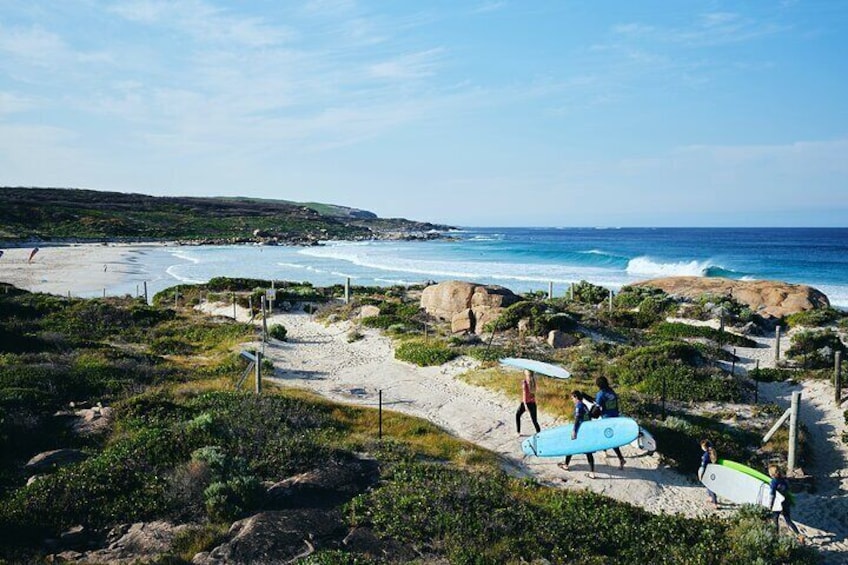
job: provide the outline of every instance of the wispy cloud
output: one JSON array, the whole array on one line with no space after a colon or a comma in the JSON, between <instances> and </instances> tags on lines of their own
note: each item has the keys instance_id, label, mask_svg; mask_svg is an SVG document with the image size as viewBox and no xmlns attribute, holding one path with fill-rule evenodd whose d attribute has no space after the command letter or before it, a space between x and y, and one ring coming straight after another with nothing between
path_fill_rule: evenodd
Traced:
<instances>
[{"instance_id":1,"label":"wispy cloud","mask_svg":"<svg viewBox=\"0 0 848 565\"><path fill-rule=\"evenodd\" d=\"M631 39L645 40L691 47L706 47L734 43L739 43L777 34L792 29L789 25L755 19L730 12L712 12L701 14L691 25L684 27L667 27L635 22L615 25L612 29L615 34Z\"/></svg>"},{"instance_id":2,"label":"wispy cloud","mask_svg":"<svg viewBox=\"0 0 848 565\"><path fill-rule=\"evenodd\" d=\"M281 25L273 25L261 18L237 15L199 0L190 0L182 2L171 2L152 0L136 0L115 5L111 8L114 13L130 21L138 23L170 27L182 31L198 41L217 43L227 43L256 48L278 45L292 39L294 34L291 29Z\"/></svg>"},{"instance_id":3,"label":"wispy cloud","mask_svg":"<svg viewBox=\"0 0 848 565\"><path fill-rule=\"evenodd\" d=\"M490 1L484 2L471 9L473 14L480 14L494 12L504 9L508 6L508 2L505 0L494 0Z\"/></svg>"},{"instance_id":4,"label":"wispy cloud","mask_svg":"<svg viewBox=\"0 0 848 565\"><path fill-rule=\"evenodd\" d=\"M439 63L439 59L446 51L442 48L435 48L420 52L401 55L390 60L372 64L369 68L370 74L375 77L391 79L400 79L419 78L433 75Z\"/></svg>"}]
</instances>

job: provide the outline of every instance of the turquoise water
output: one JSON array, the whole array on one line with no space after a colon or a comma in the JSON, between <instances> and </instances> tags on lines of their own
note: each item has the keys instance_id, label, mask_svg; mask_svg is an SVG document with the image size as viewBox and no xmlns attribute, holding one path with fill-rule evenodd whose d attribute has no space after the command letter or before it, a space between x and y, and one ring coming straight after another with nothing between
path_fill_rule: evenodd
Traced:
<instances>
[{"instance_id":1,"label":"turquoise water","mask_svg":"<svg viewBox=\"0 0 848 565\"><path fill-rule=\"evenodd\" d=\"M826 293L834 306L848 309L848 228L795 229L663 228L592 229L588 228L470 228L451 234L456 239L420 242L341 242L312 247L230 246L143 248L131 258L128 281L108 291L115 293L134 293L137 284L146 279L153 293L174 284L204 282L215 276L238 276L312 282L318 286L344 282L349 276L356 285L393 285L457 279L503 285L515 291L544 290L553 282L555 294L564 294L571 283L584 280L616 290L626 284L650 278L678 275L720 276L747 280L766 279L808 284Z\"/></svg>"}]
</instances>

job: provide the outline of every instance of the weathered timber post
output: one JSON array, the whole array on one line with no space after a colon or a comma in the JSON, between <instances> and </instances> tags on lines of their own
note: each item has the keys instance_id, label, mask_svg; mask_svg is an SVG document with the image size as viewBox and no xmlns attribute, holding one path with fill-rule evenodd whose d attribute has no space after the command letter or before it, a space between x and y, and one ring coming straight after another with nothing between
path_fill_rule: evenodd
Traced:
<instances>
[{"instance_id":1,"label":"weathered timber post","mask_svg":"<svg viewBox=\"0 0 848 565\"><path fill-rule=\"evenodd\" d=\"M234 321L237 320L237 316L236 301L235 293L233 291L232 295L233 315Z\"/></svg>"},{"instance_id":2,"label":"weathered timber post","mask_svg":"<svg viewBox=\"0 0 848 565\"><path fill-rule=\"evenodd\" d=\"M612 289L610 289L609 292L609 311L612 312L613 308L613 298L614 294Z\"/></svg>"},{"instance_id":3,"label":"weathered timber post","mask_svg":"<svg viewBox=\"0 0 848 565\"><path fill-rule=\"evenodd\" d=\"M759 358L756 362L756 367L755 371L756 371L755 383L754 404L758 404L758 396L759 380L760 376L759 371Z\"/></svg>"},{"instance_id":4,"label":"weathered timber post","mask_svg":"<svg viewBox=\"0 0 848 565\"><path fill-rule=\"evenodd\" d=\"M147 281L144 281L143 284L144 291L144 295L145 303L148 304L148 296Z\"/></svg>"},{"instance_id":5,"label":"weathered timber post","mask_svg":"<svg viewBox=\"0 0 848 565\"><path fill-rule=\"evenodd\" d=\"M801 393L799 390L792 393L790 410L789 427L789 442L787 468L787 474L793 473L797 462L797 443L798 421L798 417Z\"/></svg>"},{"instance_id":6,"label":"weathered timber post","mask_svg":"<svg viewBox=\"0 0 848 565\"><path fill-rule=\"evenodd\" d=\"M262 354L258 348L255 351L255 394L261 394L261 387L262 389L261 380L262 377L261 372L262 358Z\"/></svg>"},{"instance_id":7,"label":"weathered timber post","mask_svg":"<svg viewBox=\"0 0 848 565\"><path fill-rule=\"evenodd\" d=\"M780 357L780 349L781 331L781 327L777 326L775 330L775 334L776 338L775 343L775 358L774 356L775 367L777 367Z\"/></svg>"},{"instance_id":8,"label":"weathered timber post","mask_svg":"<svg viewBox=\"0 0 848 565\"><path fill-rule=\"evenodd\" d=\"M382 390L380 389L378 393L378 439L382 440Z\"/></svg>"},{"instance_id":9,"label":"weathered timber post","mask_svg":"<svg viewBox=\"0 0 848 565\"><path fill-rule=\"evenodd\" d=\"M551 281L549 281L548 290L548 298L549 300L553 298L553 282Z\"/></svg>"},{"instance_id":10,"label":"weathered timber post","mask_svg":"<svg viewBox=\"0 0 848 565\"><path fill-rule=\"evenodd\" d=\"M261 298L262 323L263 333L263 343L267 342L267 332L268 334L267 325L266 300L264 293Z\"/></svg>"},{"instance_id":11,"label":"weathered timber post","mask_svg":"<svg viewBox=\"0 0 848 565\"><path fill-rule=\"evenodd\" d=\"M842 355L842 351L835 352L834 377L835 399L837 406L841 404L842 400L841 366Z\"/></svg>"},{"instance_id":12,"label":"weathered timber post","mask_svg":"<svg viewBox=\"0 0 848 565\"><path fill-rule=\"evenodd\" d=\"M350 277L347 277L346 280L344 290L344 303L347 304L350 302Z\"/></svg>"}]
</instances>

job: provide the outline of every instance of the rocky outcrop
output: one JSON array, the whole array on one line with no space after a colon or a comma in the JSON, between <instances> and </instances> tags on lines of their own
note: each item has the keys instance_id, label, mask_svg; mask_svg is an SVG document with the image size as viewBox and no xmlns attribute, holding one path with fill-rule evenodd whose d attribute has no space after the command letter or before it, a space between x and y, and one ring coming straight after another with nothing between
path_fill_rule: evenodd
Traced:
<instances>
[{"instance_id":1,"label":"rocky outcrop","mask_svg":"<svg viewBox=\"0 0 848 565\"><path fill-rule=\"evenodd\" d=\"M745 281L722 278L702 277L668 277L635 283L630 286L648 286L660 289L672 296L690 299L695 299L705 294L730 296L738 302L746 305L753 311L766 318L780 318L798 312L830 306L829 301L825 294L810 286L798 285L775 281Z\"/></svg>"},{"instance_id":2,"label":"rocky outcrop","mask_svg":"<svg viewBox=\"0 0 848 565\"><path fill-rule=\"evenodd\" d=\"M36 455L29 460L25 466L25 470L31 474L36 474L52 470L57 467L62 466L81 461L87 457L85 453L77 449L60 449L40 453Z\"/></svg>"},{"instance_id":3,"label":"rocky outcrop","mask_svg":"<svg viewBox=\"0 0 848 565\"><path fill-rule=\"evenodd\" d=\"M421 301L421 307L429 314L443 320L449 321L457 327L471 326L469 332L474 333L481 332L486 323L497 318L503 308L519 301L520 297L508 289L495 285L482 285L474 283L458 281L447 281L426 287L422 292ZM470 313L464 312L470 309Z\"/></svg>"},{"instance_id":4,"label":"rocky outcrop","mask_svg":"<svg viewBox=\"0 0 848 565\"><path fill-rule=\"evenodd\" d=\"M52 556L47 560L55 563L70 562L78 562L94 564L133 564L151 561L170 550L175 535L188 526L182 525L176 526L164 521L155 521L144 523L126 524L115 527L107 535L107 548L85 552L66 551ZM62 545L69 546L66 541L63 533Z\"/></svg>"},{"instance_id":5,"label":"rocky outcrop","mask_svg":"<svg viewBox=\"0 0 848 565\"><path fill-rule=\"evenodd\" d=\"M323 467L288 478L273 485L266 492L264 507L268 509L300 508L304 507L323 508L337 506L346 502L376 483L379 476L379 467L376 460L360 458L342 461L333 461Z\"/></svg>"},{"instance_id":6,"label":"rocky outcrop","mask_svg":"<svg viewBox=\"0 0 848 565\"><path fill-rule=\"evenodd\" d=\"M198 553L191 562L197 565L228 564L286 563L302 559L317 550L331 547L337 544L337 540L344 539L348 532L341 515L337 510L318 509L299 509L293 510L264 512L236 522L230 528L228 541L209 552Z\"/></svg>"}]
</instances>

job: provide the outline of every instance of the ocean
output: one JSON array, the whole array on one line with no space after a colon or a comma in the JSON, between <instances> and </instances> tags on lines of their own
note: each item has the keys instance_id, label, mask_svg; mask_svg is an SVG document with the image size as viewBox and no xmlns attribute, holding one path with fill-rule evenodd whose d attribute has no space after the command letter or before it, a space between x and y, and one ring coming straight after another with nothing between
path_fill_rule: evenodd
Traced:
<instances>
[{"instance_id":1,"label":"ocean","mask_svg":"<svg viewBox=\"0 0 848 565\"><path fill-rule=\"evenodd\" d=\"M128 278L117 287L107 289L110 294L134 294L138 284L147 280L151 293L176 284L204 282L215 276L245 277L310 282L318 286L342 283L349 277L354 285L385 286L457 279L504 286L514 291L546 290L552 282L555 295L565 295L569 284L583 280L615 290L629 283L656 277L691 275L723 277L746 280L768 279L810 285L824 292L835 307L848 310L848 228L468 228L449 234L452 239L423 241L332 242L312 247L252 246L206 246L144 247L134 252L127 265Z\"/></svg>"}]
</instances>

